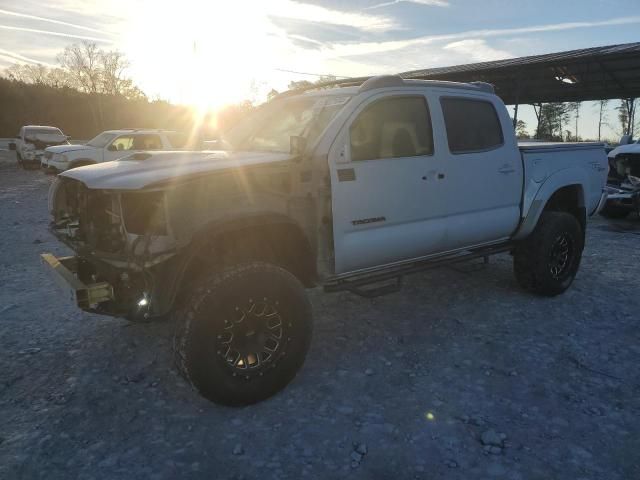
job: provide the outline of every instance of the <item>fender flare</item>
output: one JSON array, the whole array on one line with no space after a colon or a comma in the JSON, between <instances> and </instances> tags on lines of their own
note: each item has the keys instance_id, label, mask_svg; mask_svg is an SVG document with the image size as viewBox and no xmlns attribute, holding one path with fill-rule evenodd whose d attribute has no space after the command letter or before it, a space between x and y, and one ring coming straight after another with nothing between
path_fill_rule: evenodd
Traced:
<instances>
[{"instance_id":1,"label":"fender flare","mask_svg":"<svg viewBox=\"0 0 640 480\"><path fill-rule=\"evenodd\" d=\"M544 180L537 190L531 187L532 179L530 182L530 187L526 189L523 199L523 220L519 228L512 238L515 240L521 240L530 234L536 226L541 215L545 209L549 201L556 192L563 188L573 186L578 186L580 194L578 199L579 207L584 207L589 196L589 179L587 173L582 168L572 167L556 172Z\"/></svg>"},{"instance_id":2,"label":"fender flare","mask_svg":"<svg viewBox=\"0 0 640 480\"><path fill-rule=\"evenodd\" d=\"M190 242L190 246L185 250L186 254L175 258L176 262L172 268L173 274L163 276L168 280L157 286L163 293L164 302L160 309L162 315L172 308L179 291L185 275L198 255L220 236L245 229L263 226L284 225L295 228L299 233L304 243L304 248L308 250L313 269L315 269L315 255L311 242L301 225L292 218L284 214L267 211L259 211L245 214L239 217L219 219L204 225L195 233Z\"/></svg>"}]
</instances>

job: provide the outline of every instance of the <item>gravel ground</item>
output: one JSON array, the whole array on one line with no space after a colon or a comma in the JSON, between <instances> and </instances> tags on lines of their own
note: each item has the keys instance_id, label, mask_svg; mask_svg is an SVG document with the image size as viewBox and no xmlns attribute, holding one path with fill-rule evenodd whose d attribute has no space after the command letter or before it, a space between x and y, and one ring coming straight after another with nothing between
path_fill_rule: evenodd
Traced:
<instances>
[{"instance_id":1,"label":"gravel ground","mask_svg":"<svg viewBox=\"0 0 640 480\"><path fill-rule=\"evenodd\" d=\"M170 353L174 324L139 325L77 311L58 291L39 263L39 252L70 253L47 232L46 198L51 176L18 170L10 152L0 152L0 275L0 478L104 479L244 478L465 479L486 478L525 479L640 479L640 374L639 219L611 223L599 218L590 223L582 267L572 288L559 298L539 298L522 292L515 283L509 255L493 257L488 265L473 263L435 270L407 278L402 292L371 300L345 293L329 294L310 290L315 316L315 333L309 356L297 379L283 392L259 405L238 409L219 407L199 397L174 371Z\"/></svg>"}]
</instances>

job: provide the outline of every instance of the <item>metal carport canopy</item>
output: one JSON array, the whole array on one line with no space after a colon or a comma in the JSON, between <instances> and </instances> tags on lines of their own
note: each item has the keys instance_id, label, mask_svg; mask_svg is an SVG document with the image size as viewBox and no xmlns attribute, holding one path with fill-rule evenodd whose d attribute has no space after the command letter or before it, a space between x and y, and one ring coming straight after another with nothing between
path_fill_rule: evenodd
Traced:
<instances>
[{"instance_id":1,"label":"metal carport canopy","mask_svg":"<svg viewBox=\"0 0 640 480\"><path fill-rule=\"evenodd\" d=\"M551 102L583 101L640 97L640 42L591 48L540 55L454 66L418 70L401 73L401 77L408 79L443 80L461 82L481 81L493 84L497 93L507 105L532 104Z\"/></svg>"}]
</instances>

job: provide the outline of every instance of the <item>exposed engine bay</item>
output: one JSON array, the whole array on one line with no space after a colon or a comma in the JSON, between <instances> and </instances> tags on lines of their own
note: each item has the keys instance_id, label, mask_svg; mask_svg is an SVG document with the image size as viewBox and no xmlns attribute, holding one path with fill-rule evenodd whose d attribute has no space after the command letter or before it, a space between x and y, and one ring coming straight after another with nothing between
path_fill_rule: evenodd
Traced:
<instances>
[{"instance_id":1,"label":"exposed engine bay","mask_svg":"<svg viewBox=\"0 0 640 480\"><path fill-rule=\"evenodd\" d=\"M610 167L607 182L608 195L607 200L607 207L621 211L636 212L640 212L640 154L620 154L613 158L609 158L609 165Z\"/></svg>"},{"instance_id":2,"label":"exposed engine bay","mask_svg":"<svg viewBox=\"0 0 640 480\"><path fill-rule=\"evenodd\" d=\"M168 233L164 195L163 191L121 192L88 189L81 182L68 178L58 177L50 192L49 207L53 217L50 229L58 238L79 254L78 270L76 274L81 281L88 283L107 282L113 286L118 303L101 303L96 313L120 314L130 316L142 298L150 295L154 288L154 266L172 257L171 243Z\"/></svg>"}]
</instances>

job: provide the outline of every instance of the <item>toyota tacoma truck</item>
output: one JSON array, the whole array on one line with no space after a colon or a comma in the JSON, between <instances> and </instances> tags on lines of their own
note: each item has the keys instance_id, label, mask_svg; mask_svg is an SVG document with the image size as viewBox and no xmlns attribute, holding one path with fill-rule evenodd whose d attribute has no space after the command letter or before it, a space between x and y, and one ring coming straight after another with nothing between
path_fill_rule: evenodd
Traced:
<instances>
[{"instance_id":1,"label":"toyota tacoma truck","mask_svg":"<svg viewBox=\"0 0 640 480\"><path fill-rule=\"evenodd\" d=\"M83 145L62 145L46 148L41 159L41 167L52 171L59 172L82 166L111 161L129 155L138 151L173 150L182 148L187 139L183 134L173 131L150 129L124 129L104 131Z\"/></svg>"},{"instance_id":2,"label":"toyota tacoma truck","mask_svg":"<svg viewBox=\"0 0 640 480\"><path fill-rule=\"evenodd\" d=\"M51 229L56 236L75 251L75 256L62 258L43 253L42 259L78 306L85 311L146 321L171 316L176 320L175 352L178 368L204 397L226 405L245 405L270 397L292 380L306 356L312 333L312 310L304 290L317 285L327 291L345 290L369 297L397 291L404 275L438 265L511 252L516 280L526 290L550 297L565 292L576 276L583 251L587 219L603 205L607 163L603 144L538 143L518 145L507 109L489 84L405 80L396 76L381 76L350 86L294 92L266 103L223 138L224 150L209 152L141 152L117 161L74 169L59 175L50 192Z\"/></svg>"}]
</instances>

